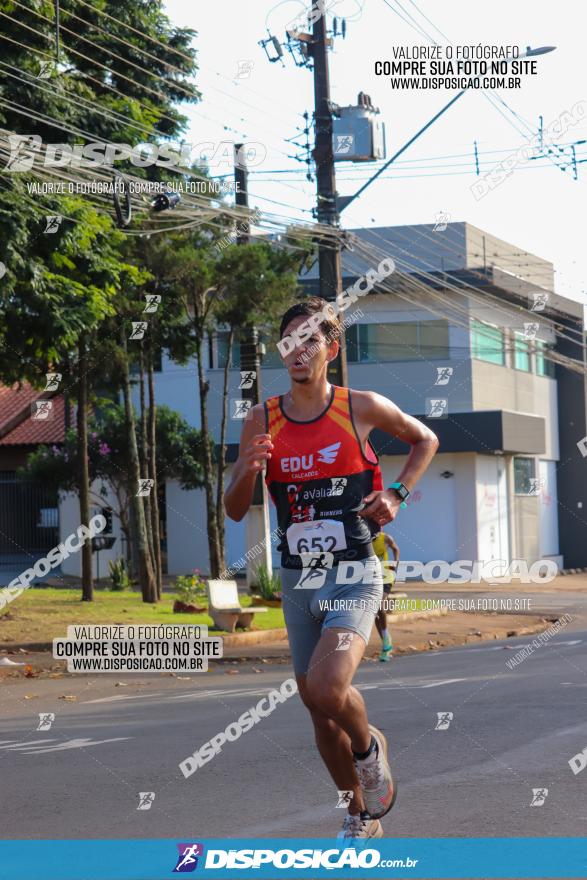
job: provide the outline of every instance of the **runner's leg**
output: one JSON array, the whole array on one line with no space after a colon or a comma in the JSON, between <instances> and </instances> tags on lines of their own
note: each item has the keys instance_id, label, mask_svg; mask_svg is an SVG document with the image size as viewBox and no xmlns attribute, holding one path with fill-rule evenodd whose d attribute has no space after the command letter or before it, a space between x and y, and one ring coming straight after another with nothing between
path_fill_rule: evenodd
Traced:
<instances>
[{"instance_id":1,"label":"runner's leg","mask_svg":"<svg viewBox=\"0 0 587 880\"><path fill-rule=\"evenodd\" d=\"M333 720L320 711L310 698L307 687L305 675L299 675L297 679L300 697L310 712L315 734L315 740L320 754L336 786L338 791L353 791L353 796L347 810L352 814L357 814L364 810L364 804L360 787L353 761L350 739L347 733Z\"/></svg>"},{"instance_id":2,"label":"runner's leg","mask_svg":"<svg viewBox=\"0 0 587 880\"><path fill-rule=\"evenodd\" d=\"M365 704L361 695L351 684L353 677L365 651L366 643L361 636L353 632L348 649L339 651L339 633L349 633L348 629L331 627L324 629L312 657L306 678L306 687L311 701L325 715L335 721L349 737L352 750L358 753L365 752L369 747L371 740Z\"/></svg>"},{"instance_id":3,"label":"runner's leg","mask_svg":"<svg viewBox=\"0 0 587 880\"><path fill-rule=\"evenodd\" d=\"M375 624L379 635L383 640L383 633L387 627L387 621L386 614L382 608L380 608L375 618Z\"/></svg>"}]
</instances>

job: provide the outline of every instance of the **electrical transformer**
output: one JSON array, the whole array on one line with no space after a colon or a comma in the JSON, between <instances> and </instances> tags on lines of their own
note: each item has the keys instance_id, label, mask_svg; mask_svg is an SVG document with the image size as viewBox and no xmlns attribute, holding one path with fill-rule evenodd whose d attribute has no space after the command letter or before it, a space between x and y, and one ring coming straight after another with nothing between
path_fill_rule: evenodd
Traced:
<instances>
[{"instance_id":1,"label":"electrical transformer","mask_svg":"<svg viewBox=\"0 0 587 880\"><path fill-rule=\"evenodd\" d=\"M358 104L344 107L336 107L334 111L335 115L333 122L333 147L334 161L369 162L386 158L385 141L385 124L377 118L380 113L379 109L372 105L370 96L361 92L358 96Z\"/></svg>"}]
</instances>

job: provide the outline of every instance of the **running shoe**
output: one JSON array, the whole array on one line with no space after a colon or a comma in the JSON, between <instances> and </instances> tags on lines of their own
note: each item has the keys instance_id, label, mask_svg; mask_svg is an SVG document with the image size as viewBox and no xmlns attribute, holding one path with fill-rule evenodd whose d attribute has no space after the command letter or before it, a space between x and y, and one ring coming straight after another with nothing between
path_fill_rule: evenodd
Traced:
<instances>
[{"instance_id":1,"label":"running shoe","mask_svg":"<svg viewBox=\"0 0 587 880\"><path fill-rule=\"evenodd\" d=\"M379 661L384 662L389 662L393 657L393 645L389 644L382 647L379 657Z\"/></svg>"},{"instance_id":2,"label":"running shoe","mask_svg":"<svg viewBox=\"0 0 587 880\"><path fill-rule=\"evenodd\" d=\"M344 818L342 829L337 835L337 839L362 838L378 838L383 836L383 830L381 824L378 820L370 818L366 812L354 815L348 814Z\"/></svg>"},{"instance_id":3,"label":"running shoe","mask_svg":"<svg viewBox=\"0 0 587 880\"><path fill-rule=\"evenodd\" d=\"M365 811L371 819L379 819L390 811L395 802L397 794L397 786L393 779L387 756L387 742L383 734L373 725L369 725L369 729L376 742L374 751L366 758L362 760L354 758L354 762L360 784L365 806Z\"/></svg>"}]
</instances>

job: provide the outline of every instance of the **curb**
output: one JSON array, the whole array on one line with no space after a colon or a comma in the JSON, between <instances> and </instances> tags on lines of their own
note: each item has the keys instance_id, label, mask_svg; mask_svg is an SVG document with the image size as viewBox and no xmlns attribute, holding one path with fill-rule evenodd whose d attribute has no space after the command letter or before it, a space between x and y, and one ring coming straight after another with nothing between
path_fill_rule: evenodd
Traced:
<instances>
[{"instance_id":1,"label":"curb","mask_svg":"<svg viewBox=\"0 0 587 880\"><path fill-rule=\"evenodd\" d=\"M285 627L266 630L260 630L238 633L228 633L219 636L223 639L223 647L227 649L268 644L279 641L285 641L287 637L287 631ZM51 652L53 648L52 640L44 642L25 643L17 642L7 642L0 643L0 651L17 651L21 649L31 652ZM420 619L425 619L448 614L448 609L442 608L428 611L407 612L390 615L395 622L403 622ZM212 637L218 637L217 633Z\"/></svg>"},{"instance_id":2,"label":"curb","mask_svg":"<svg viewBox=\"0 0 587 880\"><path fill-rule=\"evenodd\" d=\"M243 646L249 646L282 641L287 639L287 631L285 627L275 629L238 633L229 633L220 636L223 641L223 648L235 648Z\"/></svg>"},{"instance_id":3,"label":"curb","mask_svg":"<svg viewBox=\"0 0 587 880\"><path fill-rule=\"evenodd\" d=\"M388 617L391 617L391 622L399 623L431 618L448 615L449 611L447 607L443 607L422 611L418 611L394 613L389 614Z\"/></svg>"}]
</instances>

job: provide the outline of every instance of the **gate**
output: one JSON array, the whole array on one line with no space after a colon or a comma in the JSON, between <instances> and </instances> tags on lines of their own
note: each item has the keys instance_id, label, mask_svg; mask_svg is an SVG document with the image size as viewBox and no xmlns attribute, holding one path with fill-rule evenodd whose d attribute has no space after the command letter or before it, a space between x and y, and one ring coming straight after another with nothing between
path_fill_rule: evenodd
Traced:
<instances>
[{"instance_id":1,"label":"gate","mask_svg":"<svg viewBox=\"0 0 587 880\"><path fill-rule=\"evenodd\" d=\"M0 472L0 569L18 569L31 566L36 560L45 556L50 549L59 543L59 522L58 493L39 483L35 483L18 480L13 472Z\"/></svg>"}]
</instances>

